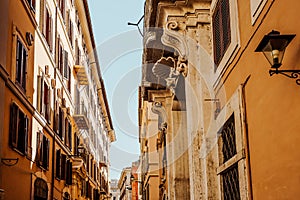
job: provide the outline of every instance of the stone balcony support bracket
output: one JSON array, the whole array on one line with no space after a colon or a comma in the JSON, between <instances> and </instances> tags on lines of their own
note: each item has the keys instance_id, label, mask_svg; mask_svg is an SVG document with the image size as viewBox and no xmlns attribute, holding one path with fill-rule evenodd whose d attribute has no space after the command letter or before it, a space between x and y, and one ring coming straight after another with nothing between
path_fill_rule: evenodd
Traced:
<instances>
[{"instance_id":1,"label":"stone balcony support bracket","mask_svg":"<svg viewBox=\"0 0 300 200\"><path fill-rule=\"evenodd\" d=\"M166 24L166 25L163 31L163 36L162 34L161 40L163 44L176 50L176 52L178 55L178 57L176 65L176 70L180 73L185 77L187 76L188 70L187 60L188 56L188 48L184 33L179 32L179 27L177 22L175 21L171 21Z\"/></svg>"}]
</instances>

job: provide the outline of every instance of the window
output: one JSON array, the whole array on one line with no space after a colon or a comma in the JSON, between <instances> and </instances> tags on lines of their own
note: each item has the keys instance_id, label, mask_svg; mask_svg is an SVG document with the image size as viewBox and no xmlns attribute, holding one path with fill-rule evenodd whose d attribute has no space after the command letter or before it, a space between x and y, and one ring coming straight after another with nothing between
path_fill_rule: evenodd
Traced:
<instances>
[{"instance_id":1,"label":"window","mask_svg":"<svg viewBox=\"0 0 300 200\"><path fill-rule=\"evenodd\" d=\"M48 198L48 187L46 181L42 180L44 179L38 178L37 178L34 183L34 200L47 200Z\"/></svg>"},{"instance_id":2,"label":"window","mask_svg":"<svg viewBox=\"0 0 300 200\"><path fill-rule=\"evenodd\" d=\"M67 159L67 155L63 154L61 154L61 150L59 149L60 150L56 150L56 160L55 177L60 180L65 180L65 184L70 185L72 185L72 163L71 161Z\"/></svg>"},{"instance_id":3,"label":"window","mask_svg":"<svg viewBox=\"0 0 300 200\"><path fill-rule=\"evenodd\" d=\"M68 146L71 150L72 146L72 126L70 120L67 118L65 118L65 142L66 146Z\"/></svg>"},{"instance_id":4,"label":"window","mask_svg":"<svg viewBox=\"0 0 300 200\"><path fill-rule=\"evenodd\" d=\"M68 79L70 78L68 77L69 75L69 70L70 70L68 66L68 52L66 51L64 51L64 67L63 65L64 69L64 77Z\"/></svg>"},{"instance_id":5,"label":"window","mask_svg":"<svg viewBox=\"0 0 300 200\"><path fill-rule=\"evenodd\" d=\"M65 20L66 10L65 11L66 6L65 3L66 5L66 0L58 0L59 2L58 1L60 11L63 19Z\"/></svg>"},{"instance_id":6,"label":"window","mask_svg":"<svg viewBox=\"0 0 300 200\"><path fill-rule=\"evenodd\" d=\"M19 38L17 38L17 44L16 61L16 82L18 86L20 86L23 91L26 91L26 85L27 61L27 51L25 47L22 42L21 42Z\"/></svg>"},{"instance_id":7,"label":"window","mask_svg":"<svg viewBox=\"0 0 300 200\"><path fill-rule=\"evenodd\" d=\"M58 39L57 52L57 66L61 74L62 74L63 70L64 58L64 52L63 47L59 38L59 35L58 37L57 41Z\"/></svg>"},{"instance_id":8,"label":"window","mask_svg":"<svg viewBox=\"0 0 300 200\"><path fill-rule=\"evenodd\" d=\"M61 154L61 180L66 180L66 173L67 169L66 171L67 166L66 168L67 156L65 154Z\"/></svg>"},{"instance_id":9,"label":"window","mask_svg":"<svg viewBox=\"0 0 300 200\"><path fill-rule=\"evenodd\" d=\"M71 18L71 12L69 9L68 14L68 28L67 26L68 30L68 35L72 48L73 46L73 24Z\"/></svg>"},{"instance_id":10,"label":"window","mask_svg":"<svg viewBox=\"0 0 300 200\"><path fill-rule=\"evenodd\" d=\"M65 132L65 121L64 112L61 107L59 107L58 122L58 134L61 140L64 140Z\"/></svg>"},{"instance_id":11,"label":"window","mask_svg":"<svg viewBox=\"0 0 300 200\"><path fill-rule=\"evenodd\" d=\"M214 12L212 20L213 25L214 51L214 61L216 65L218 65L223 57L231 41L230 17L229 2L229 0L219 0Z\"/></svg>"},{"instance_id":12,"label":"window","mask_svg":"<svg viewBox=\"0 0 300 200\"><path fill-rule=\"evenodd\" d=\"M56 151L56 160L55 158L56 162L56 163L55 167L56 166L55 170L56 168L55 172L55 176L57 179L61 179L61 150L59 149L57 150Z\"/></svg>"},{"instance_id":13,"label":"window","mask_svg":"<svg viewBox=\"0 0 300 200\"><path fill-rule=\"evenodd\" d=\"M23 113L15 103L12 103L10 109L10 133L9 142L11 147L26 155L27 154L28 142L28 127L29 121L28 117Z\"/></svg>"},{"instance_id":14,"label":"window","mask_svg":"<svg viewBox=\"0 0 300 200\"><path fill-rule=\"evenodd\" d=\"M37 164L41 167L45 169L48 169L49 167L49 152L50 142L48 138L41 132L37 132Z\"/></svg>"},{"instance_id":15,"label":"window","mask_svg":"<svg viewBox=\"0 0 300 200\"><path fill-rule=\"evenodd\" d=\"M222 164L226 163L226 162L232 158L237 154L236 145L235 128L234 115L232 114L231 116L224 125L219 132L221 136L221 161ZM226 200L238 200L240 199L239 184L238 167L237 163L235 163L229 168L225 170L221 173L222 184L223 188L223 199Z\"/></svg>"},{"instance_id":16,"label":"window","mask_svg":"<svg viewBox=\"0 0 300 200\"><path fill-rule=\"evenodd\" d=\"M51 52L52 52L53 48L52 40L53 36L53 27L52 20L51 16L50 11L46 5L45 0L41 0L40 5L40 29L45 38Z\"/></svg>"},{"instance_id":17,"label":"window","mask_svg":"<svg viewBox=\"0 0 300 200\"><path fill-rule=\"evenodd\" d=\"M69 160L67 160L66 167L66 178L65 180L67 185L72 185L72 162Z\"/></svg>"},{"instance_id":18,"label":"window","mask_svg":"<svg viewBox=\"0 0 300 200\"><path fill-rule=\"evenodd\" d=\"M37 95L37 109L45 118L48 122L49 124L51 121L51 90L45 80L44 74L40 75L42 76L38 76L38 80Z\"/></svg>"},{"instance_id":19,"label":"window","mask_svg":"<svg viewBox=\"0 0 300 200\"><path fill-rule=\"evenodd\" d=\"M245 128L244 130L246 120L245 120L243 111L244 101L242 89L241 85L229 100L223 107L216 119L217 124L219 125L218 138L218 145L219 165L217 168L217 175L219 176L222 199L227 200L236 200L243 199L249 195L247 167L248 167L246 159L245 144L247 144L245 134L244 135Z\"/></svg>"}]
</instances>

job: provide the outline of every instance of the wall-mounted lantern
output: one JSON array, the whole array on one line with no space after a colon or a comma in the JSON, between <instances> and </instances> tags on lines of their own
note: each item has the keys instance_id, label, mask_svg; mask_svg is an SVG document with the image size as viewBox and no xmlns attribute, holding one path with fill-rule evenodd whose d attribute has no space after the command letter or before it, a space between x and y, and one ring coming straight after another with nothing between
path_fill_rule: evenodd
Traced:
<instances>
[{"instance_id":1,"label":"wall-mounted lantern","mask_svg":"<svg viewBox=\"0 0 300 200\"><path fill-rule=\"evenodd\" d=\"M263 52L264 55L267 59L271 66L271 68L269 71L270 76L274 75L275 74L281 74L287 77L295 79L297 84L300 85L300 70L279 70L279 69L282 64L282 62L285 50L288 45L292 40L295 36L295 34L285 35L281 35L280 32L272 30L268 35L265 35L259 44L255 51L256 52Z\"/></svg>"}]
</instances>

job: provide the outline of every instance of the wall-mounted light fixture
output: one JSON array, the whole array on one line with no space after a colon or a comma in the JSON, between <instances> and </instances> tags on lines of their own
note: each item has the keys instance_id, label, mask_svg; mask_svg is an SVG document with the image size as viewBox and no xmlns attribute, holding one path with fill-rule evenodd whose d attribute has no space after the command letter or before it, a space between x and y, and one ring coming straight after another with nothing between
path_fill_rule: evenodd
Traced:
<instances>
[{"instance_id":1,"label":"wall-mounted light fixture","mask_svg":"<svg viewBox=\"0 0 300 200\"><path fill-rule=\"evenodd\" d=\"M300 70L279 70L279 69L282 64L282 62L285 50L288 45L292 40L295 36L295 34L285 35L281 35L280 32L272 30L268 35L265 35L259 44L255 51L256 52L263 52L263 53L267 59L271 66L271 68L269 71L270 76L274 75L275 74L281 74L285 76L290 78L295 79L297 84L300 85Z\"/></svg>"},{"instance_id":2,"label":"wall-mounted light fixture","mask_svg":"<svg viewBox=\"0 0 300 200\"><path fill-rule=\"evenodd\" d=\"M1 158L1 163L7 166L13 166L17 164L19 159L17 158Z\"/></svg>"}]
</instances>

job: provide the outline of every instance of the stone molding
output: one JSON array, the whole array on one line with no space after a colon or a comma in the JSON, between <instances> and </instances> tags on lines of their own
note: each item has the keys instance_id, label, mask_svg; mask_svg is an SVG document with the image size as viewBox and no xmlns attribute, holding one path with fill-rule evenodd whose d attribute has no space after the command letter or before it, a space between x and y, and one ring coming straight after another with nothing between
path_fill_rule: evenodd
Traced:
<instances>
[{"instance_id":1,"label":"stone molding","mask_svg":"<svg viewBox=\"0 0 300 200\"><path fill-rule=\"evenodd\" d=\"M167 127L167 115L166 111L161 102L154 102L152 108L151 107L152 112L160 116L162 120L163 121L159 124L157 125L159 126L159 130L164 131L166 131Z\"/></svg>"}]
</instances>

